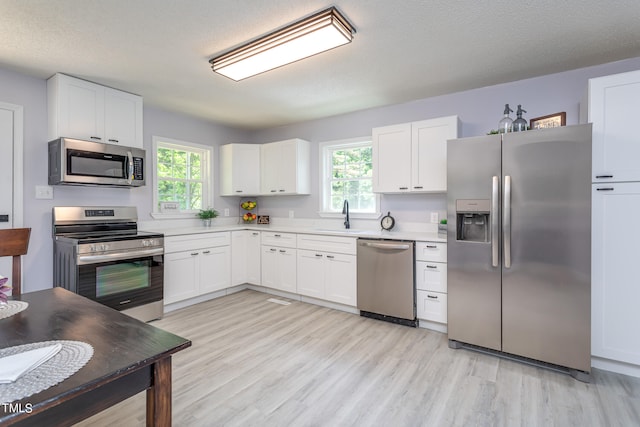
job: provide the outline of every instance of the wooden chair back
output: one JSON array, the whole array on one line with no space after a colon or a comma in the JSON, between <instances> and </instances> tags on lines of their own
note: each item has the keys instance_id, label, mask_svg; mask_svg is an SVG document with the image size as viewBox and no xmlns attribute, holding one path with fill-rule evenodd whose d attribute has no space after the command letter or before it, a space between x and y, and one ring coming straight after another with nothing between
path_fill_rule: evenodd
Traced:
<instances>
[{"instance_id":1,"label":"wooden chair back","mask_svg":"<svg viewBox=\"0 0 640 427\"><path fill-rule=\"evenodd\" d=\"M21 269L20 256L27 254L31 228L15 228L13 229L8 229L0 230L0 257L10 256L13 257L12 274L11 278L12 284L12 296L19 296L21 293Z\"/></svg>"}]
</instances>

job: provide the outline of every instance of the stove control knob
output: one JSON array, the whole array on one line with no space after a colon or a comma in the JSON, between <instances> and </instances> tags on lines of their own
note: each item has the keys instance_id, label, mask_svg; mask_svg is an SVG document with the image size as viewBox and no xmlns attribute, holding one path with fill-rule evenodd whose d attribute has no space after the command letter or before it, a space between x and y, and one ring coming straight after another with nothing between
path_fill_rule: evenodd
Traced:
<instances>
[{"instance_id":1,"label":"stove control knob","mask_svg":"<svg viewBox=\"0 0 640 427\"><path fill-rule=\"evenodd\" d=\"M95 245L90 245L89 250L91 252L96 252L96 248Z\"/></svg>"},{"instance_id":2,"label":"stove control knob","mask_svg":"<svg viewBox=\"0 0 640 427\"><path fill-rule=\"evenodd\" d=\"M108 245L104 244L100 245L100 250L102 251L106 251L108 249Z\"/></svg>"},{"instance_id":3,"label":"stove control knob","mask_svg":"<svg viewBox=\"0 0 640 427\"><path fill-rule=\"evenodd\" d=\"M151 245L151 242L148 240L142 240L142 245L143 247L147 247Z\"/></svg>"}]
</instances>

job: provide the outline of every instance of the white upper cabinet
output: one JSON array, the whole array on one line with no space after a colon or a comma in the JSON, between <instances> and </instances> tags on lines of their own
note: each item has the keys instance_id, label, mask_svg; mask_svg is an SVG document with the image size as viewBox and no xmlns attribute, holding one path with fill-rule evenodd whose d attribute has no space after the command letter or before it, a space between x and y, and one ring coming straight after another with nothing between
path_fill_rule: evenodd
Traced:
<instances>
[{"instance_id":1,"label":"white upper cabinet","mask_svg":"<svg viewBox=\"0 0 640 427\"><path fill-rule=\"evenodd\" d=\"M593 149L592 182L605 182L640 181L640 169L637 162L640 157L640 139L634 126L638 119L638 113L640 109L640 70L631 72L596 78L589 80L588 95L588 121L592 123L593 135L592 143Z\"/></svg>"},{"instance_id":2,"label":"white upper cabinet","mask_svg":"<svg viewBox=\"0 0 640 427\"><path fill-rule=\"evenodd\" d=\"M373 191L381 193L390 193L407 192L411 191L411 157L412 153L411 144L411 123L396 125L373 129L372 134L373 142L372 149L373 171Z\"/></svg>"},{"instance_id":3,"label":"white upper cabinet","mask_svg":"<svg viewBox=\"0 0 640 427\"><path fill-rule=\"evenodd\" d=\"M310 194L310 142L299 139L291 139L261 145L261 163L260 167L261 183L261 194L268 195Z\"/></svg>"},{"instance_id":4,"label":"white upper cabinet","mask_svg":"<svg viewBox=\"0 0 640 427\"><path fill-rule=\"evenodd\" d=\"M260 194L260 158L261 146L258 144L228 144L220 147L220 194L223 196L254 196Z\"/></svg>"},{"instance_id":5,"label":"white upper cabinet","mask_svg":"<svg viewBox=\"0 0 640 427\"><path fill-rule=\"evenodd\" d=\"M61 74L56 74L47 81L48 98L48 139L52 140L61 137L68 137L91 141L143 148L143 102L140 96L109 88L90 82Z\"/></svg>"},{"instance_id":6,"label":"white upper cabinet","mask_svg":"<svg viewBox=\"0 0 640 427\"><path fill-rule=\"evenodd\" d=\"M460 122L457 115L378 128L374 128L372 132L373 146L373 172L374 192L383 193L426 192L446 192L446 150L447 140L457 138L460 132Z\"/></svg>"}]
</instances>

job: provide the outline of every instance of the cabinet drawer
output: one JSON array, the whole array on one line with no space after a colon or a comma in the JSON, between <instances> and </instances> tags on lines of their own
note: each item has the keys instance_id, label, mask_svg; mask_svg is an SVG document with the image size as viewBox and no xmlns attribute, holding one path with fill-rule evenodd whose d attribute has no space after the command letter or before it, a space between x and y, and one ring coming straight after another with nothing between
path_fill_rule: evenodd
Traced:
<instances>
[{"instance_id":1,"label":"cabinet drawer","mask_svg":"<svg viewBox=\"0 0 640 427\"><path fill-rule=\"evenodd\" d=\"M231 239L230 232L217 232L215 233L204 233L165 237L165 253L169 253L207 248L230 245Z\"/></svg>"},{"instance_id":2,"label":"cabinet drawer","mask_svg":"<svg viewBox=\"0 0 640 427\"><path fill-rule=\"evenodd\" d=\"M447 264L443 263L420 261L416 261L416 288L420 290L445 293L447 292Z\"/></svg>"},{"instance_id":3,"label":"cabinet drawer","mask_svg":"<svg viewBox=\"0 0 640 427\"><path fill-rule=\"evenodd\" d=\"M275 246L281 247L296 248L296 233L287 233L269 232L263 231L261 237L261 241L262 245Z\"/></svg>"},{"instance_id":4,"label":"cabinet drawer","mask_svg":"<svg viewBox=\"0 0 640 427\"><path fill-rule=\"evenodd\" d=\"M441 262L447 262L447 243L423 242L416 242L416 260L424 261Z\"/></svg>"},{"instance_id":5,"label":"cabinet drawer","mask_svg":"<svg viewBox=\"0 0 640 427\"><path fill-rule=\"evenodd\" d=\"M442 323L447 323L447 295L442 293L418 290L416 292L417 318Z\"/></svg>"},{"instance_id":6,"label":"cabinet drawer","mask_svg":"<svg viewBox=\"0 0 640 427\"><path fill-rule=\"evenodd\" d=\"M339 253L354 255L356 254L356 238L331 236L310 234L297 234L297 248L302 249L306 249L314 251L319 251Z\"/></svg>"}]
</instances>

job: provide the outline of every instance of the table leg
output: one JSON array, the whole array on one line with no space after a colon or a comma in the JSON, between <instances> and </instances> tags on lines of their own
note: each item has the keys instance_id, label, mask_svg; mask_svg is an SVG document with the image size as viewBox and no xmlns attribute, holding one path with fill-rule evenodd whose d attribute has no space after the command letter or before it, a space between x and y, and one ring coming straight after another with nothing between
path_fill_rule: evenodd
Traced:
<instances>
[{"instance_id":1,"label":"table leg","mask_svg":"<svg viewBox=\"0 0 640 427\"><path fill-rule=\"evenodd\" d=\"M170 427L172 422L172 395L171 391L172 387L171 372L171 357L170 356L156 362L153 367L153 386L147 390L147 406L146 423L147 427Z\"/></svg>"}]
</instances>

